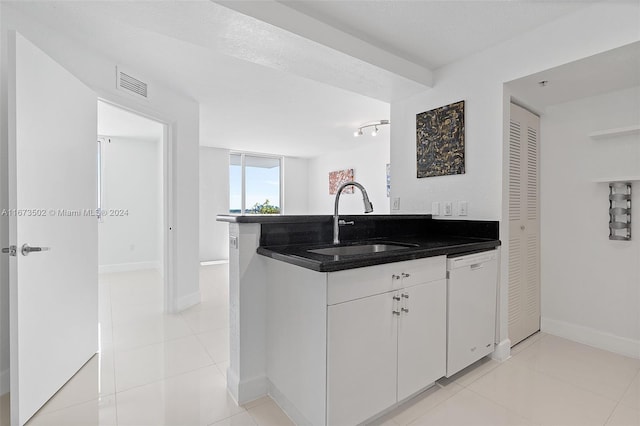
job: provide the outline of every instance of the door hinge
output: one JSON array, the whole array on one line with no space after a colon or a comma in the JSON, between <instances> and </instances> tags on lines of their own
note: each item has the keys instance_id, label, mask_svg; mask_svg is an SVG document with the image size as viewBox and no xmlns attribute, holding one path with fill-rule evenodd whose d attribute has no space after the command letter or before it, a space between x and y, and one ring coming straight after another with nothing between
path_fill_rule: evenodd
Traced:
<instances>
[{"instance_id":1,"label":"door hinge","mask_svg":"<svg viewBox=\"0 0 640 426\"><path fill-rule=\"evenodd\" d=\"M17 252L17 246L13 245L10 245L10 246L6 248L2 248L2 253L5 254L9 254L9 256L16 256Z\"/></svg>"}]
</instances>

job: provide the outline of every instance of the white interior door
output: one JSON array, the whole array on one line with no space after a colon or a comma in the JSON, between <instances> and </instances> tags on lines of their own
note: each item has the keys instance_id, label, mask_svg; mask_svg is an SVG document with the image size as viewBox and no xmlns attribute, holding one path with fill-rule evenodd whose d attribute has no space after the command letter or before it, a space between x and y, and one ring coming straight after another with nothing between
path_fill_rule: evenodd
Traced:
<instances>
[{"instance_id":1,"label":"white interior door","mask_svg":"<svg viewBox=\"0 0 640 426\"><path fill-rule=\"evenodd\" d=\"M509 170L509 281L508 286L509 298L508 331L512 345L516 344L540 329L540 300L539 223L539 194L538 175L539 117L527 110L512 103L510 115Z\"/></svg>"},{"instance_id":2,"label":"white interior door","mask_svg":"<svg viewBox=\"0 0 640 426\"><path fill-rule=\"evenodd\" d=\"M10 257L10 343L11 425L22 425L96 353L98 347L97 218L87 214L84 209L96 209L96 166L97 96L65 69L19 34L11 33L9 39L9 193L10 208L15 210L10 219L10 244L17 246L17 253ZM47 247L51 250L22 255L21 247L25 244L37 247Z\"/></svg>"}]
</instances>

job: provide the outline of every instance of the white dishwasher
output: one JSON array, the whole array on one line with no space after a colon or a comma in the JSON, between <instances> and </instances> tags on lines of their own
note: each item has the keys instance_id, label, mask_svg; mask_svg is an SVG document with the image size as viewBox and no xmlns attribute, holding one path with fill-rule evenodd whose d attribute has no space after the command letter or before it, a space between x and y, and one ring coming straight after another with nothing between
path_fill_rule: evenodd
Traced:
<instances>
[{"instance_id":1,"label":"white dishwasher","mask_svg":"<svg viewBox=\"0 0 640 426\"><path fill-rule=\"evenodd\" d=\"M447 365L446 377L449 377L483 357L493 352L495 343L497 284L497 250L449 257L447 263Z\"/></svg>"}]
</instances>

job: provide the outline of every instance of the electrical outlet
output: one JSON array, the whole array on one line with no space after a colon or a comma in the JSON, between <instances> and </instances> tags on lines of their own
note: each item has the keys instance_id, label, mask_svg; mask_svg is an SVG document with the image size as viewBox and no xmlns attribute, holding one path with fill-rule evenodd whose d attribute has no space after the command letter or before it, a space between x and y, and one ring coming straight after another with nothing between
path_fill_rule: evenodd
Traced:
<instances>
[{"instance_id":1,"label":"electrical outlet","mask_svg":"<svg viewBox=\"0 0 640 426\"><path fill-rule=\"evenodd\" d=\"M452 216L452 202L445 202L444 205L444 216Z\"/></svg>"},{"instance_id":2,"label":"electrical outlet","mask_svg":"<svg viewBox=\"0 0 640 426\"><path fill-rule=\"evenodd\" d=\"M439 216L440 214L440 203L438 202L432 202L431 211L432 216Z\"/></svg>"},{"instance_id":3,"label":"electrical outlet","mask_svg":"<svg viewBox=\"0 0 640 426\"><path fill-rule=\"evenodd\" d=\"M238 237L236 236L230 236L229 239L230 248L234 249L238 249Z\"/></svg>"},{"instance_id":4,"label":"electrical outlet","mask_svg":"<svg viewBox=\"0 0 640 426\"><path fill-rule=\"evenodd\" d=\"M459 213L458 211L459 216L467 216L468 214L468 202L466 201L460 201L459 204Z\"/></svg>"},{"instance_id":5,"label":"electrical outlet","mask_svg":"<svg viewBox=\"0 0 640 426\"><path fill-rule=\"evenodd\" d=\"M400 197L394 197L392 201L392 210L399 210L400 208Z\"/></svg>"}]
</instances>

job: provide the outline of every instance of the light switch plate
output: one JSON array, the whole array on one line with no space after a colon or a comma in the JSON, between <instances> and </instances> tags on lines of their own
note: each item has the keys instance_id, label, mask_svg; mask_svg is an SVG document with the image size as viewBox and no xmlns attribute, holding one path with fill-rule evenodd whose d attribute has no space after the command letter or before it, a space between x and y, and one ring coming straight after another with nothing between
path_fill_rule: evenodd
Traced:
<instances>
[{"instance_id":1,"label":"light switch plate","mask_svg":"<svg viewBox=\"0 0 640 426\"><path fill-rule=\"evenodd\" d=\"M444 216L452 216L452 202L445 202L444 205Z\"/></svg>"},{"instance_id":2,"label":"light switch plate","mask_svg":"<svg viewBox=\"0 0 640 426\"><path fill-rule=\"evenodd\" d=\"M458 211L459 216L467 216L468 214L468 202L466 201L460 201L459 204L459 213Z\"/></svg>"},{"instance_id":3,"label":"light switch plate","mask_svg":"<svg viewBox=\"0 0 640 426\"><path fill-rule=\"evenodd\" d=\"M431 212L432 216L439 216L440 214L440 203L438 202L432 202Z\"/></svg>"},{"instance_id":4,"label":"light switch plate","mask_svg":"<svg viewBox=\"0 0 640 426\"><path fill-rule=\"evenodd\" d=\"M392 201L392 210L399 210L400 208L400 197L394 197Z\"/></svg>"}]
</instances>

